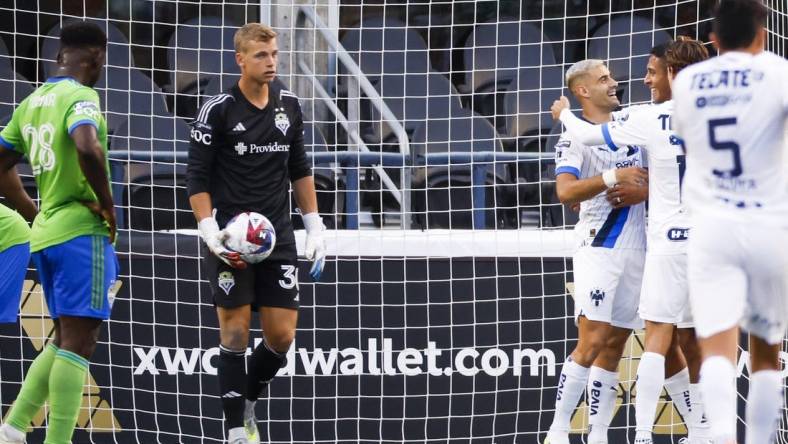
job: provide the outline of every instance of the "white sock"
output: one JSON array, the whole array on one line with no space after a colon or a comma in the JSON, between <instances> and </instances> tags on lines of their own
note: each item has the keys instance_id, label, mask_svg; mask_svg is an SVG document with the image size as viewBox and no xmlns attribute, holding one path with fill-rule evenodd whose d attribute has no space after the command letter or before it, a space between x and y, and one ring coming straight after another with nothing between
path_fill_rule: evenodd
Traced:
<instances>
[{"instance_id":1,"label":"white sock","mask_svg":"<svg viewBox=\"0 0 788 444\"><path fill-rule=\"evenodd\" d=\"M0 427L5 434L6 437L14 441L24 441L25 437L25 432L20 431L15 428L9 424L5 423Z\"/></svg>"},{"instance_id":2,"label":"white sock","mask_svg":"<svg viewBox=\"0 0 788 444\"><path fill-rule=\"evenodd\" d=\"M563 366L562 371L559 377L559 383L556 397L555 414L550 428L551 432L568 432L572 415L585 389L586 383L589 373L589 369L581 366L568 358Z\"/></svg>"},{"instance_id":3,"label":"white sock","mask_svg":"<svg viewBox=\"0 0 788 444\"><path fill-rule=\"evenodd\" d=\"M720 356L713 356L705 359L701 367L701 386L705 409L710 426L712 435L717 442L725 443L735 441L737 420L737 393L735 384L736 368L727 358Z\"/></svg>"},{"instance_id":4,"label":"white sock","mask_svg":"<svg viewBox=\"0 0 788 444\"><path fill-rule=\"evenodd\" d=\"M781 371L771 370L762 370L752 374L750 380L749 394L747 399L746 418L747 423L746 444L773 444L783 404L782 381Z\"/></svg>"},{"instance_id":5,"label":"white sock","mask_svg":"<svg viewBox=\"0 0 788 444\"><path fill-rule=\"evenodd\" d=\"M671 399L673 404L683 419L688 429L691 427L691 419L692 415L691 408L692 410L690 384L689 371L686 367L663 382L664 386Z\"/></svg>"},{"instance_id":6,"label":"white sock","mask_svg":"<svg viewBox=\"0 0 788 444\"><path fill-rule=\"evenodd\" d=\"M664 366L665 364L665 357L659 354L651 352L644 352L640 361L637 374L637 383L636 410L635 414L636 418L636 432L646 432L650 435L653 429L656 413L657 406L663 387L665 380Z\"/></svg>"},{"instance_id":7,"label":"white sock","mask_svg":"<svg viewBox=\"0 0 788 444\"><path fill-rule=\"evenodd\" d=\"M227 438L229 442L231 442L236 439L242 438L245 440L247 436L246 432L244 427L236 427L228 430Z\"/></svg>"},{"instance_id":8,"label":"white sock","mask_svg":"<svg viewBox=\"0 0 788 444\"><path fill-rule=\"evenodd\" d=\"M590 432L588 436L588 444L594 444L599 442L607 444L607 435L609 426L613 416L619 380L618 372L611 372L596 366L592 366L588 377L587 392L587 402L589 409L589 420Z\"/></svg>"},{"instance_id":9,"label":"white sock","mask_svg":"<svg viewBox=\"0 0 788 444\"><path fill-rule=\"evenodd\" d=\"M690 398L692 407L689 418L685 418L685 421L688 421L689 437L691 440L702 441L704 440L709 441L712 437L709 423L706 418L702 392L699 382L695 384L690 384Z\"/></svg>"}]
</instances>

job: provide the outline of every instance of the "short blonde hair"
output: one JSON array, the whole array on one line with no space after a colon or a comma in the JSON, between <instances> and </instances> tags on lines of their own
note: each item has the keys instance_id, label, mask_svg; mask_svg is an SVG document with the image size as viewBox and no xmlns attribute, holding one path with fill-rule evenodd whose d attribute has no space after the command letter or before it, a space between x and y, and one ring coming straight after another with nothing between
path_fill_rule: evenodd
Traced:
<instances>
[{"instance_id":1,"label":"short blonde hair","mask_svg":"<svg viewBox=\"0 0 788 444\"><path fill-rule=\"evenodd\" d=\"M277 34L271 27L258 23L248 23L237 30L234 36L234 46L236 52L242 52L244 48L245 43L249 41L254 41L267 42L275 38Z\"/></svg>"},{"instance_id":2,"label":"short blonde hair","mask_svg":"<svg viewBox=\"0 0 788 444\"><path fill-rule=\"evenodd\" d=\"M600 66L605 66L605 61L598 59L587 59L575 63L566 71L566 84L568 89L572 91L578 79L588 74L592 70Z\"/></svg>"}]
</instances>

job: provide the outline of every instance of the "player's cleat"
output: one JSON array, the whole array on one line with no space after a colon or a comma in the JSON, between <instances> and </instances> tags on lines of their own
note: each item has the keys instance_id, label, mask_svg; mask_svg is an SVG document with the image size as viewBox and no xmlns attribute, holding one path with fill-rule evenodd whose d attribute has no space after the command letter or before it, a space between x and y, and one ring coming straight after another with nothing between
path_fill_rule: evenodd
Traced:
<instances>
[{"instance_id":1,"label":"player's cleat","mask_svg":"<svg viewBox=\"0 0 788 444\"><path fill-rule=\"evenodd\" d=\"M244 412L244 428L246 433L246 437L249 444L260 444L260 439L255 412L255 402L251 402L247 400Z\"/></svg>"},{"instance_id":2,"label":"player's cleat","mask_svg":"<svg viewBox=\"0 0 788 444\"><path fill-rule=\"evenodd\" d=\"M654 444L653 441L653 439L649 437L650 438L636 438L635 440L635 444Z\"/></svg>"},{"instance_id":3,"label":"player's cleat","mask_svg":"<svg viewBox=\"0 0 788 444\"><path fill-rule=\"evenodd\" d=\"M246 434L245 427L237 427L229 430L228 433L228 444L249 444Z\"/></svg>"},{"instance_id":4,"label":"player's cleat","mask_svg":"<svg viewBox=\"0 0 788 444\"><path fill-rule=\"evenodd\" d=\"M549 431L543 443L544 444L570 444L569 438L567 432L557 432Z\"/></svg>"},{"instance_id":5,"label":"player's cleat","mask_svg":"<svg viewBox=\"0 0 788 444\"><path fill-rule=\"evenodd\" d=\"M0 444L25 444L25 434L17 430L7 424L3 424L0 428Z\"/></svg>"}]
</instances>

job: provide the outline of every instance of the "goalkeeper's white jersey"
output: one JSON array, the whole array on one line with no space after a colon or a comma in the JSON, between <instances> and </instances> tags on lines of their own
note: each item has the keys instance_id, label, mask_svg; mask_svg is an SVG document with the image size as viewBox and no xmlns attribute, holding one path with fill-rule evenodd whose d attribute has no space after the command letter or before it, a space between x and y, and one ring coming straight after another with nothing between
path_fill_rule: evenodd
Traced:
<instances>
[{"instance_id":1,"label":"goalkeeper's white jersey","mask_svg":"<svg viewBox=\"0 0 788 444\"><path fill-rule=\"evenodd\" d=\"M580 217L575 229L579 246L587 246L620 249L645 249L645 205L641 204L616 210L607 202L604 192L581 203ZM641 149L636 146L630 146L614 152L604 145L586 146L575 141L572 136L565 132L556 145L556 175L564 173L572 174L581 179L597 176L610 168L643 167Z\"/></svg>"},{"instance_id":2,"label":"goalkeeper's white jersey","mask_svg":"<svg viewBox=\"0 0 788 444\"><path fill-rule=\"evenodd\" d=\"M674 108L673 100L661 103L649 106L639 107L630 111L628 118L608 123L602 126L602 133L605 141L610 149L615 151L624 148L628 145L638 145L644 148L649 171L649 189L647 231L648 249L650 253L663 254L685 253L689 230L689 220L681 199L681 182L685 167L685 158L680 139L676 137L671 127L671 120Z\"/></svg>"},{"instance_id":3,"label":"goalkeeper's white jersey","mask_svg":"<svg viewBox=\"0 0 788 444\"><path fill-rule=\"evenodd\" d=\"M675 103L674 125L678 134L685 142L687 153L687 169L684 185L685 199L693 218L696 212L714 217L725 217L765 224L788 226L788 184L786 180L785 157L786 144L785 135L788 112L788 61L770 52L763 52L756 55L740 52L730 52L688 67L679 73L673 84Z\"/></svg>"}]
</instances>

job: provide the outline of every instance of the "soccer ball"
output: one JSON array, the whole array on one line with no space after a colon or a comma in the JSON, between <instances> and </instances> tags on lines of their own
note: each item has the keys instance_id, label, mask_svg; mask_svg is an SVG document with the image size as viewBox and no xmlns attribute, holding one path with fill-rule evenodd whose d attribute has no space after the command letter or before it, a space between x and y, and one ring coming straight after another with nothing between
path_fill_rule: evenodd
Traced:
<instances>
[{"instance_id":1,"label":"soccer ball","mask_svg":"<svg viewBox=\"0 0 788 444\"><path fill-rule=\"evenodd\" d=\"M266 259L274 249L276 241L276 236L274 228L270 221L264 216L255 212L245 212L237 215L229 222L225 228L227 235L225 242L225 247L234 252L240 253L241 259L248 263L258 263Z\"/></svg>"}]
</instances>

